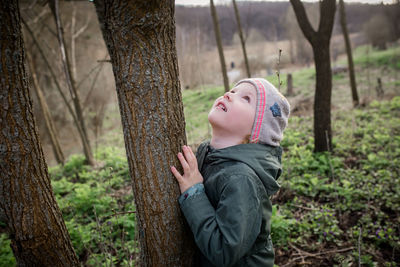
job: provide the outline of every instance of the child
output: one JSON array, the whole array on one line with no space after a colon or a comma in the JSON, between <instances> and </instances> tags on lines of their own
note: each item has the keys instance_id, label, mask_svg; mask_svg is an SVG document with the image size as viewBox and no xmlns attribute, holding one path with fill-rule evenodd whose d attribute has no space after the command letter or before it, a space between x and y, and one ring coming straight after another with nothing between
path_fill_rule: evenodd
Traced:
<instances>
[{"instance_id":1,"label":"child","mask_svg":"<svg viewBox=\"0 0 400 267\"><path fill-rule=\"evenodd\" d=\"M270 232L272 206L269 198L280 188L276 180L281 174L281 158L282 150L279 145L288 119L290 106L285 97L281 95L275 87L264 79L246 79L238 82L233 89L216 100L208 116L212 129L212 141L201 144L195 156L188 146L183 146L183 154L179 152L178 157L183 168L184 174L180 174L174 166L170 169L178 181L182 194L179 201L183 213L194 235L194 239L201 252L195 262L201 266L274 266L274 255Z\"/></svg>"}]
</instances>

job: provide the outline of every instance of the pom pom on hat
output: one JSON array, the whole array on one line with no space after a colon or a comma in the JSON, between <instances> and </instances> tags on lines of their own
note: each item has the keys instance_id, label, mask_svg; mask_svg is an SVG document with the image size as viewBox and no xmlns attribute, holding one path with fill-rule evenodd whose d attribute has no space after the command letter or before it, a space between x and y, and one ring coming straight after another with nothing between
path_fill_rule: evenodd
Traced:
<instances>
[{"instance_id":1,"label":"pom pom on hat","mask_svg":"<svg viewBox=\"0 0 400 267\"><path fill-rule=\"evenodd\" d=\"M286 98L270 83L264 79L260 78L253 78L251 79L245 79L238 82L234 87L240 87L251 86L256 89L257 95L256 112L249 142L267 144L278 147L283 137L283 132L287 125L290 112L290 105Z\"/></svg>"}]
</instances>

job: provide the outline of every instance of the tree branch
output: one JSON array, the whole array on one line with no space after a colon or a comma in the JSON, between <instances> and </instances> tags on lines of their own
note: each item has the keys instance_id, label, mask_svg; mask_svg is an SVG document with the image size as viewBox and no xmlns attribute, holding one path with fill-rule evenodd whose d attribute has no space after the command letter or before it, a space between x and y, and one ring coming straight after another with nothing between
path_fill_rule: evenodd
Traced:
<instances>
[{"instance_id":1,"label":"tree branch","mask_svg":"<svg viewBox=\"0 0 400 267\"><path fill-rule=\"evenodd\" d=\"M299 25L304 35L308 40L310 43L314 42L314 41L316 37L316 33L312 27L312 26L309 21L304 7L301 1L299 0L290 0Z\"/></svg>"},{"instance_id":2,"label":"tree branch","mask_svg":"<svg viewBox=\"0 0 400 267\"><path fill-rule=\"evenodd\" d=\"M320 2L320 21L318 30L319 36L321 36L329 41L332 33L333 28L336 9L336 0L324 0Z\"/></svg>"}]
</instances>

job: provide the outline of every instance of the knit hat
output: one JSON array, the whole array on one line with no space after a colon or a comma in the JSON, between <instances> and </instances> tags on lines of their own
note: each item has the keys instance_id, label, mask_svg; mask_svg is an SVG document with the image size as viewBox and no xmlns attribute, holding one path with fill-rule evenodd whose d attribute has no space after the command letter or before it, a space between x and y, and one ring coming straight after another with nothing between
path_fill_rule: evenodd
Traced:
<instances>
[{"instance_id":1,"label":"knit hat","mask_svg":"<svg viewBox=\"0 0 400 267\"><path fill-rule=\"evenodd\" d=\"M249 142L267 144L278 147L283 137L283 132L287 124L290 111L290 106L286 98L269 82L261 78L252 78L250 79L244 79L238 82L234 87L240 87L251 86L256 89L257 95L256 112Z\"/></svg>"}]
</instances>

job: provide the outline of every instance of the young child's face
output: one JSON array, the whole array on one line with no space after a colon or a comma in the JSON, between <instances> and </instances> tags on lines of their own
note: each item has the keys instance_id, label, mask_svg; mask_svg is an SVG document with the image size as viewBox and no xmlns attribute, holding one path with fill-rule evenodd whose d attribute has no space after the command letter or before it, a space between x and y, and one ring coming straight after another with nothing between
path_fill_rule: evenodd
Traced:
<instances>
[{"instance_id":1,"label":"young child's face","mask_svg":"<svg viewBox=\"0 0 400 267\"><path fill-rule=\"evenodd\" d=\"M208 116L208 119L214 130L222 131L226 134L235 136L243 140L251 134L251 132L255 116L256 108L256 90L250 86L242 86L240 85L232 89L221 97L217 98Z\"/></svg>"}]
</instances>

